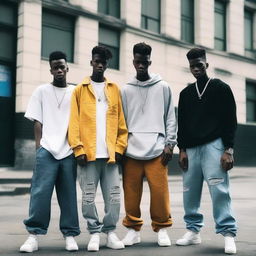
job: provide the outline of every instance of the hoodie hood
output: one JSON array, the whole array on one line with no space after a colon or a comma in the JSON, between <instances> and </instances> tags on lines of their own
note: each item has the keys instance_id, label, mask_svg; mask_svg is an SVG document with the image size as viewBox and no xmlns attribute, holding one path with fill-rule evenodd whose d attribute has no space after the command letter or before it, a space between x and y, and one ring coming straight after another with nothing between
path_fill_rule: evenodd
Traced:
<instances>
[{"instance_id":1,"label":"hoodie hood","mask_svg":"<svg viewBox=\"0 0 256 256\"><path fill-rule=\"evenodd\" d=\"M154 73L148 75L151 77L148 80L144 81L140 81L135 77L129 82L127 84L135 86L147 87L152 86L161 81L162 81L162 79L160 75L158 74L152 74Z\"/></svg>"}]
</instances>

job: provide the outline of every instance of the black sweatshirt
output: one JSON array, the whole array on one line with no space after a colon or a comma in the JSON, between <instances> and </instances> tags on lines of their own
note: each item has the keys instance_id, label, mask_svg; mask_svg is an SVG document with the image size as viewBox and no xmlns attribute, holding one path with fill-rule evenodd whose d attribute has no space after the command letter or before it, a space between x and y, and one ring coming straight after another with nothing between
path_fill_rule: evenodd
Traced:
<instances>
[{"instance_id":1,"label":"black sweatshirt","mask_svg":"<svg viewBox=\"0 0 256 256\"><path fill-rule=\"evenodd\" d=\"M236 111L236 106L233 94L229 86L219 79L212 79L209 83L200 101L196 90L195 83L191 84L181 91L179 100L178 111L178 147L184 149L204 144L221 137L225 148L233 147L235 132L237 126ZM204 88L199 88L200 94Z\"/></svg>"}]
</instances>

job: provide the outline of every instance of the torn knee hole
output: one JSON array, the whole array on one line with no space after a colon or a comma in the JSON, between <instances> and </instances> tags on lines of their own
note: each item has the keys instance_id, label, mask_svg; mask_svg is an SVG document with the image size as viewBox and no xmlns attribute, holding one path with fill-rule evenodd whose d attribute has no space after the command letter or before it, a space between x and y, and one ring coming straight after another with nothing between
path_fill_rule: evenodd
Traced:
<instances>
[{"instance_id":1,"label":"torn knee hole","mask_svg":"<svg viewBox=\"0 0 256 256\"><path fill-rule=\"evenodd\" d=\"M95 184L93 183L88 183L87 182L86 187L83 194L83 200L85 204L90 204L94 202L96 192L95 188Z\"/></svg>"},{"instance_id":2,"label":"torn knee hole","mask_svg":"<svg viewBox=\"0 0 256 256\"><path fill-rule=\"evenodd\" d=\"M120 188L119 186L115 186L111 188L110 193L110 203L114 204L116 203L120 203Z\"/></svg>"},{"instance_id":3,"label":"torn knee hole","mask_svg":"<svg viewBox=\"0 0 256 256\"><path fill-rule=\"evenodd\" d=\"M209 178L208 181L209 185L217 185L224 182L224 178Z\"/></svg>"}]
</instances>

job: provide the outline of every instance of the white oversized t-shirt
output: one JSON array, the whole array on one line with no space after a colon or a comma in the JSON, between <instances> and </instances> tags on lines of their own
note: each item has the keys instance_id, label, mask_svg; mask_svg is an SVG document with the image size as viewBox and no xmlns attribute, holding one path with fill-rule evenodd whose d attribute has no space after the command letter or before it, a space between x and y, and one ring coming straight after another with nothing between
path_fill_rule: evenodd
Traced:
<instances>
[{"instance_id":1,"label":"white oversized t-shirt","mask_svg":"<svg viewBox=\"0 0 256 256\"><path fill-rule=\"evenodd\" d=\"M91 81L96 98L96 158L109 158L109 156L106 143L106 117L108 106L107 100L104 92L105 84L104 82L100 83L95 82Z\"/></svg>"},{"instance_id":2,"label":"white oversized t-shirt","mask_svg":"<svg viewBox=\"0 0 256 256\"><path fill-rule=\"evenodd\" d=\"M35 120L39 121L42 125L42 137L40 143L40 145L51 153L55 159L59 160L64 158L72 154L72 150L68 144L67 135L68 128L70 115L70 107L71 97L74 87L73 85L69 85L65 88L61 88L54 86L51 84L43 84L36 89L33 93L30 99L25 116L27 118L33 121Z\"/></svg>"}]
</instances>

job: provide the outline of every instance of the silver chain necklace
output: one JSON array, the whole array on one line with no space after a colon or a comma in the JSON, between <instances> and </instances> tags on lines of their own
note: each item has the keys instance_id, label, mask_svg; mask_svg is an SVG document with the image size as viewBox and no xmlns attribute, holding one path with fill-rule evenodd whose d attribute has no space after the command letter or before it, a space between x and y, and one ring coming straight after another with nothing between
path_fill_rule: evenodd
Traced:
<instances>
[{"instance_id":1,"label":"silver chain necklace","mask_svg":"<svg viewBox=\"0 0 256 256\"><path fill-rule=\"evenodd\" d=\"M197 82L195 83L196 89L198 96L199 100L201 100L203 95L204 94L209 83L211 79L210 77L208 80L209 81L207 81L205 86L202 92L203 93L200 93L198 87Z\"/></svg>"},{"instance_id":2,"label":"silver chain necklace","mask_svg":"<svg viewBox=\"0 0 256 256\"><path fill-rule=\"evenodd\" d=\"M95 88L94 91L95 95L98 102L99 102L103 101L106 96L105 93L105 89L106 85L104 81L104 86L102 91L98 94L99 90L98 92ZM95 86L97 86L96 84Z\"/></svg>"},{"instance_id":3,"label":"silver chain necklace","mask_svg":"<svg viewBox=\"0 0 256 256\"><path fill-rule=\"evenodd\" d=\"M60 101L59 100L57 96L55 87L53 84L53 88L54 94L57 102L57 106L59 110L66 94L67 88L67 87L66 85L65 91Z\"/></svg>"},{"instance_id":4,"label":"silver chain necklace","mask_svg":"<svg viewBox=\"0 0 256 256\"><path fill-rule=\"evenodd\" d=\"M98 102L101 102L103 98L102 96L102 99L99 95L98 98Z\"/></svg>"},{"instance_id":5,"label":"silver chain necklace","mask_svg":"<svg viewBox=\"0 0 256 256\"><path fill-rule=\"evenodd\" d=\"M96 91L96 94L98 98L98 102L99 102L103 101L106 96L105 95L105 87L104 85L103 89L99 95L98 95Z\"/></svg>"}]
</instances>

